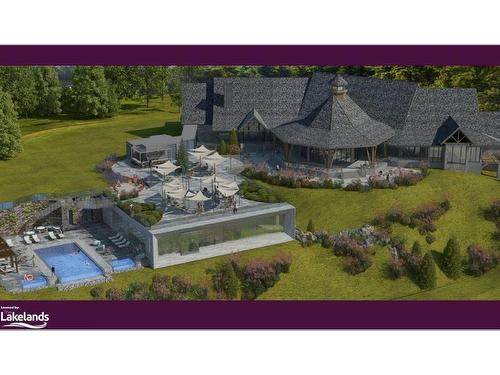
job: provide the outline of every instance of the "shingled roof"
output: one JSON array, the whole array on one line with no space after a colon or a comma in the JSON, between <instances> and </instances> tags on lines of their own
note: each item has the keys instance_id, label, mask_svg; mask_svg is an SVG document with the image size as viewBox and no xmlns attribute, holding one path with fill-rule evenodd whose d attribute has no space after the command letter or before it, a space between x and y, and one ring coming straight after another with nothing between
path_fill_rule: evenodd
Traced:
<instances>
[{"instance_id":1,"label":"shingled roof","mask_svg":"<svg viewBox=\"0 0 500 375\"><path fill-rule=\"evenodd\" d=\"M326 74L314 74L310 81L297 119L273 129L273 133L284 142L308 146L332 149L337 148L347 148L376 146L394 136L395 132L391 127L373 119L369 116L346 94L336 94L332 92L332 86L337 87L338 85L347 86L347 82L337 76Z\"/></svg>"},{"instance_id":2,"label":"shingled roof","mask_svg":"<svg viewBox=\"0 0 500 375\"><path fill-rule=\"evenodd\" d=\"M475 89L453 89L419 88L417 84L412 82L346 75L342 76L326 73L314 73L310 79L293 77L281 78L215 78L209 82L184 85L182 115L183 124L211 125L213 132L230 131L254 118L284 141L320 147L361 147L379 144L389 138L388 143L399 146L428 146L436 143L445 130L443 125L447 120L450 127L452 122L474 143L480 145L498 144L500 122L498 113L486 114L478 112L477 93ZM332 93L332 86L347 87L347 94L336 97Z\"/></svg>"},{"instance_id":3,"label":"shingled roof","mask_svg":"<svg viewBox=\"0 0 500 375\"><path fill-rule=\"evenodd\" d=\"M303 98L308 80L307 78L214 78L213 131L228 131L235 127L239 127L246 117L251 115L256 111L266 126L270 129L296 118Z\"/></svg>"},{"instance_id":4,"label":"shingled roof","mask_svg":"<svg viewBox=\"0 0 500 375\"><path fill-rule=\"evenodd\" d=\"M403 146L429 146L442 141L438 133L445 132L444 127L455 127L454 131L459 129L473 144L484 145L495 144L494 140L483 134L478 120L479 116L477 98L477 93L475 89L461 89L417 88L408 112L404 127L388 143L392 145Z\"/></svg>"}]
</instances>

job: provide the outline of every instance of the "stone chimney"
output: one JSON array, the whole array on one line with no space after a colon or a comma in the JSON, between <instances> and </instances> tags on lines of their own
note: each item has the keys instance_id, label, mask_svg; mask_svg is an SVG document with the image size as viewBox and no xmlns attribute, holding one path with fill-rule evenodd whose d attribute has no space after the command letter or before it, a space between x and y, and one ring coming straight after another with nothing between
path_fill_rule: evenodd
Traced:
<instances>
[{"instance_id":1,"label":"stone chimney","mask_svg":"<svg viewBox=\"0 0 500 375\"><path fill-rule=\"evenodd\" d=\"M338 74L336 74L332 81L331 86L331 91L333 95L341 96L342 98L346 95L348 90L347 89L348 84L347 83L343 77Z\"/></svg>"}]
</instances>

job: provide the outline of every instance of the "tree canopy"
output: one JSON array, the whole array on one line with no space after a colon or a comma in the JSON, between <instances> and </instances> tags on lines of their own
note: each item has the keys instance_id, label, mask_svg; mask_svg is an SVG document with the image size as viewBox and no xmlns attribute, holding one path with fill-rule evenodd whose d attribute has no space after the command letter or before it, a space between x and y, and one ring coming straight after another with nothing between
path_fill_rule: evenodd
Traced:
<instances>
[{"instance_id":1,"label":"tree canopy","mask_svg":"<svg viewBox=\"0 0 500 375\"><path fill-rule=\"evenodd\" d=\"M21 139L21 134L19 126L17 122L17 114L14 108L14 105L9 94L4 92L0 88L0 159L3 160L8 159L13 157L22 150L20 139Z\"/></svg>"}]
</instances>

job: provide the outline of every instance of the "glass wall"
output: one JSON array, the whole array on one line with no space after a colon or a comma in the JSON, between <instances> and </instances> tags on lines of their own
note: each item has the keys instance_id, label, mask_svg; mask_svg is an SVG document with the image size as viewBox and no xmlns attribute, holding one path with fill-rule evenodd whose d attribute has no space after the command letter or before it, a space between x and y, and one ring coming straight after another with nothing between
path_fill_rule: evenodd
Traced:
<instances>
[{"instance_id":1,"label":"glass wall","mask_svg":"<svg viewBox=\"0 0 500 375\"><path fill-rule=\"evenodd\" d=\"M242 221L227 222L211 225L198 229L190 230L183 232L174 232L162 234L155 234L158 241L158 256L175 253L185 254L191 252L198 251L200 247L218 244L228 241L241 239L254 236L284 231L284 214L278 214L269 216L254 218Z\"/></svg>"}]
</instances>

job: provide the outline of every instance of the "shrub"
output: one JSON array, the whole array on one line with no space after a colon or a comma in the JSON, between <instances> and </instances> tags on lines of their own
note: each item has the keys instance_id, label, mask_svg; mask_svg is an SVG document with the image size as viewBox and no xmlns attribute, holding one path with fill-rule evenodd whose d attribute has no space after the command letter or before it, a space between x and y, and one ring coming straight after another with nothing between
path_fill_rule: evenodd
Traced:
<instances>
[{"instance_id":1,"label":"shrub","mask_svg":"<svg viewBox=\"0 0 500 375\"><path fill-rule=\"evenodd\" d=\"M149 288L149 298L155 300L204 300L208 298L208 292L207 288L194 284L194 285L186 278L178 276L171 277L167 275L154 275L152 279L152 283Z\"/></svg>"},{"instance_id":2,"label":"shrub","mask_svg":"<svg viewBox=\"0 0 500 375\"><path fill-rule=\"evenodd\" d=\"M333 244L333 242L330 236L326 235L328 236L323 236L321 240L321 246L324 248L332 248Z\"/></svg>"},{"instance_id":3,"label":"shrub","mask_svg":"<svg viewBox=\"0 0 500 375\"><path fill-rule=\"evenodd\" d=\"M106 291L105 295L108 300L114 301L123 300L125 299L125 295L123 291L117 288L111 288Z\"/></svg>"},{"instance_id":4,"label":"shrub","mask_svg":"<svg viewBox=\"0 0 500 375\"><path fill-rule=\"evenodd\" d=\"M427 160L422 160L421 162L420 160L419 166L422 178L423 177L425 177L429 175L429 164Z\"/></svg>"},{"instance_id":5,"label":"shrub","mask_svg":"<svg viewBox=\"0 0 500 375\"><path fill-rule=\"evenodd\" d=\"M434 235L429 233L430 234L427 234L425 238L427 243L430 244L432 244L436 239Z\"/></svg>"},{"instance_id":6,"label":"shrub","mask_svg":"<svg viewBox=\"0 0 500 375\"><path fill-rule=\"evenodd\" d=\"M480 276L484 274L493 268L497 266L498 262L498 258L486 253L477 245L470 245L467 249L467 256L468 254L467 264L466 268L469 273L475 276Z\"/></svg>"},{"instance_id":7,"label":"shrub","mask_svg":"<svg viewBox=\"0 0 500 375\"><path fill-rule=\"evenodd\" d=\"M124 191L120 192L119 196L119 200L124 201L138 197L139 193L138 189L131 189L133 190Z\"/></svg>"},{"instance_id":8,"label":"shrub","mask_svg":"<svg viewBox=\"0 0 500 375\"><path fill-rule=\"evenodd\" d=\"M349 191L363 191L363 186L360 180L358 179L356 179L354 180L346 186L345 185L344 190Z\"/></svg>"},{"instance_id":9,"label":"shrub","mask_svg":"<svg viewBox=\"0 0 500 375\"><path fill-rule=\"evenodd\" d=\"M125 298L128 300L137 300L139 301L144 300L149 300L148 289L145 283L141 282L132 282L134 283L130 283L125 293Z\"/></svg>"},{"instance_id":10,"label":"shrub","mask_svg":"<svg viewBox=\"0 0 500 375\"><path fill-rule=\"evenodd\" d=\"M228 153L228 148L224 140L222 139L221 139L218 145L217 150L219 154L224 155Z\"/></svg>"},{"instance_id":11,"label":"shrub","mask_svg":"<svg viewBox=\"0 0 500 375\"><path fill-rule=\"evenodd\" d=\"M392 258L388 265L388 270L389 276L393 279L398 279L405 275L406 275L407 271L401 258Z\"/></svg>"},{"instance_id":12,"label":"shrub","mask_svg":"<svg viewBox=\"0 0 500 375\"><path fill-rule=\"evenodd\" d=\"M235 299L238 297L240 289L240 282L237 276L235 271L230 262L225 261L218 264L212 269L208 269L207 273L211 274L212 283L214 288L217 293L217 297L221 299Z\"/></svg>"},{"instance_id":13,"label":"shrub","mask_svg":"<svg viewBox=\"0 0 500 375\"><path fill-rule=\"evenodd\" d=\"M405 171L400 173L400 175L394 177L394 183L400 186L411 186L415 185L424 178L420 174L410 171Z\"/></svg>"},{"instance_id":14,"label":"shrub","mask_svg":"<svg viewBox=\"0 0 500 375\"><path fill-rule=\"evenodd\" d=\"M278 274L283 273L288 273L290 269L291 263L291 258L290 256L286 254L280 253L275 256L272 260L272 264L275 270Z\"/></svg>"},{"instance_id":15,"label":"shrub","mask_svg":"<svg viewBox=\"0 0 500 375\"><path fill-rule=\"evenodd\" d=\"M401 222L404 215L403 209L399 205L395 205L390 208L386 214L385 219L386 220L393 223L400 222Z\"/></svg>"},{"instance_id":16,"label":"shrub","mask_svg":"<svg viewBox=\"0 0 500 375\"><path fill-rule=\"evenodd\" d=\"M240 185L240 194L246 198L255 201L271 203L280 202L281 200L277 195L270 190L262 186L254 181L243 181Z\"/></svg>"},{"instance_id":17,"label":"shrub","mask_svg":"<svg viewBox=\"0 0 500 375\"><path fill-rule=\"evenodd\" d=\"M360 248L360 246L357 241L351 238L346 234L341 234L335 238L333 246L335 256L351 256L356 250Z\"/></svg>"},{"instance_id":18,"label":"shrub","mask_svg":"<svg viewBox=\"0 0 500 375\"><path fill-rule=\"evenodd\" d=\"M312 219L309 219L307 226L307 231L313 233L315 232L315 228L314 223Z\"/></svg>"},{"instance_id":19,"label":"shrub","mask_svg":"<svg viewBox=\"0 0 500 375\"><path fill-rule=\"evenodd\" d=\"M415 241L412 247L412 254L416 256L421 257L422 255L422 247L418 241Z\"/></svg>"},{"instance_id":20,"label":"shrub","mask_svg":"<svg viewBox=\"0 0 500 375\"><path fill-rule=\"evenodd\" d=\"M423 258L421 263L419 276L418 280L420 288L425 289L432 289L436 287L437 280L436 271L436 267L434 259L430 253L426 253Z\"/></svg>"},{"instance_id":21,"label":"shrub","mask_svg":"<svg viewBox=\"0 0 500 375\"><path fill-rule=\"evenodd\" d=\"M90 291L90 295L95 299L102 299L104 296L104 288L100 285L93 287Z\"/></svg>"},{"instance_id":22,"label":"shrub","mask_svg":"<svg viewBox=\"0 0 500 375\"><path fill-rule=\"evenodd\" d=\"M242 299L254 299L256 298L274 285L278 280L279 276L276 272L271 263L266 261L259 261L255 260L248 263L243 269L242 292Z\"/></svg>"},{"instance_id":23,"label":"shrub","mask_svg":"<svg viewBox=\"0 0 500 375\"><path fill-rule=\"evenodd\" d=\"M352 255L346 257L344 261L344 269L352 275L356 275L365 271L372 265L372 261L368 254L362 249L357 249L352 252Z\"/></svg>"},{"instance_id":24,"label":"shrub","mask_svg":"<svg viewBox=\"0 0 500 375\"><path fill-rule=\"evenodd\" d=\"M442 263L443 272L451 279L457 279L460 277L462 269L462 258L459 246L457 241L452 237L448 242L443 252Z\"/></svg>"},{"instance_id":25,"label":"shrub","mask_svg":"<svg viewBox=\"0 0 500 375\"><path fill-rule=\"evenodd\" d=\"M385 218L383 214L376 214L374 218L372 220L372 225L377 226L383 227L387 226L387 224Z\"/></svg>"}]
</instances>

